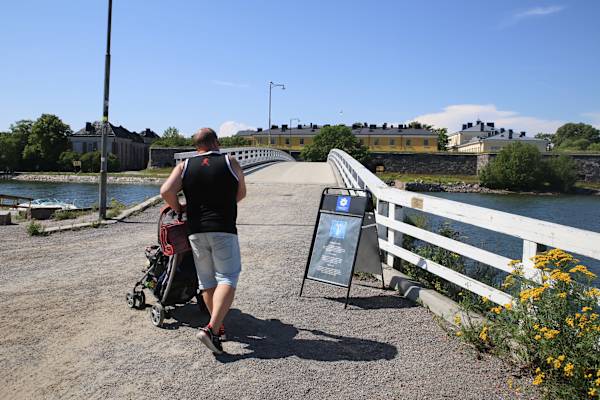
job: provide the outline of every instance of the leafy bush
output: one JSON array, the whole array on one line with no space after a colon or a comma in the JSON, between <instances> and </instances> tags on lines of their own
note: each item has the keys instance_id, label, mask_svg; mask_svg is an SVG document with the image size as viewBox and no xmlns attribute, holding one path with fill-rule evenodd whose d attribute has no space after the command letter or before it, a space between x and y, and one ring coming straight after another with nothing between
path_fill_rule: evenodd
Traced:
<instances>
[{"instance_id":1,"label":"leafy bush","mask_svg":"<svg viewBox=\"0 0 600 400\"><path fill-rule=\"evenodd\" d=\"M174 127L168 127L163 133L162 137L152 143L151 147L189 147L193 146L192 139L190 138L186 138L180 134L178 129Z\"/></svg>"},{"instance_id":2,"label":"leafy bush","mask_svg":"<svg viewBox=\"0 0 600 400\"><path fill-rule=\"evenodd\" d=\"M577 180L577 167L573 159L564 155L545 161L548 168L546 170L546 179L549 185L550 189L562 192L570 192L574 187Z\"/></svg>"},{"instance_id":3,"label":"leafy bush","mask_svg":"<svg viewBox=\"0 0 600 400\"><path fill-rule=\"evenodd\" d=\"M109 211L108 209L107 214L106 214L108 218L114 218L118 216L122 211L126 209L126 205L123 203L113 198L108 205Z\"/></svg>"},{"instance_id":4,"label":"leafy bush","mask_svg":"<svg viewBox=\"0 0 600 400\"><path fill-rule=\"evenodd\" d=\"M42 224L35 221L31 221L26 227L27 232L29 236L42 236L45 234L43 225Z\"/></svg>"},{"instance_id":5,"label":"leafy bush","mask_svg":"<svg viewBox=\"0 0 600 400\"><path fill-rule=\"evenodd\" d=\"M251 144L250 140L240 136L233 136L229 137L225 137L219 138L219 142L221 147L225 148L234 147L241 147L250 146Z\"/></svg>"},{"instance_id":6,"label":"leafy bush","mask_svg":"<svg viewBox=\"0 0 600 400\"><path fill-rule=\"evenodd\" d=\"M55 220L60 220L75 219L87 213L87 211L73 210L58 210L53 213L52 218Z\"/></svg>"},{"instance_id":7,"label":"leafy bush","mask_svg":"<svg viewBox=\"0 0 600 400\"><path fill-rule=\"evenodd\" d=\"M590 286L596 276L570 255L558 249L554 249L534 257L535 267L540 271L542 285L537 285L523 276L522 268L518 261L514 261L515 269L505 280L503 287L516 298L513 302L487 309L484 323L476 322L468 317L464 320L457 316L455 320L461 327L457 334L475 343L479 349L502 355L510 355L525 369L535 374L532 384L540 387L547 398L558 399L599 399L600 383L600 336L599 313L600 289Z\"/></svg>"},{"instance_id":8,"label":"leafy bush","mask_svg":"<svg viewBox=\"0 0 600 400\"><path fill-rule=\"evenodd\" d=\"M593 152L600 152L600 143L591 143L587 150Z\"/></svg>"},{"instance_id":9,"label":"leafy bush","mask_svg":"<svg viewBox=\"0 0 600 400\"><path fill-rule=\"evenodd\" d=\"M74 171L74 169L73 162L79 160L80 158L79 153L75 152L69 150L64 152L60 155L58 163L61 170L64 171Z\"/></svg>"},{"instance_id":10,"label":"leafy bush","mask_svg":"<svg viewBox=\"0 0 600 400\"><path fill-rule=\"evenodd\" d=\"M301 156L304 160L311 161L326 161L328 155L331 149L337 148L343 150L360 162L367 162L369 155L368 148L361 144L360 140L354 135L349 127L341 125L329 126L323 127L320 131L314 138L313 142L307 145L302 149Z\"/></svg>"},{"instance_id":11,"label":"leafy bush","mask_svg":"<svg viewBox=\"0 0 600 400\"><path fill-rule=\"evenodd\" d=\"M549 189L566 192L572 190L577 179L576 164L572 159L564 155L547 161L543 159L538 149L532 145L515 142L502 149L498 156L485 167L480 174L481 185L494 189L503 189L520 191L527 190L545 190Z\"/></svg>"},{"instance_id":12,"label":"leafy bush","mask_svg":"<svg viewBox=\"0 0 600 400\"><path fill-rule=\"evenodd\" d=\"M84 153L81 157L81 168L83 172L100 172L100 163L101 155L99 151ZM113 153L108 154L107 166L109 172L114 172L119 171L120 167L120 163L118 159Z\"/></svg>"}]
</instances>

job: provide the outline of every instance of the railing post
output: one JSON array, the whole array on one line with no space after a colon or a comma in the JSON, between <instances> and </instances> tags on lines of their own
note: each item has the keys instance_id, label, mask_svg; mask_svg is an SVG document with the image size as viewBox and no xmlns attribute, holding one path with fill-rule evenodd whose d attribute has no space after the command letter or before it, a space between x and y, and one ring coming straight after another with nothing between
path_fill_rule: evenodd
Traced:
<instances>
[{"instance_id":1,"label":"railing post","mask_svg":"<svg viewBox=\"0 0 600 400\"><path fill-rule=\"evenodd\" d=\"M523 240L523 250L522 261L524 277L533 281L537 283L542 283L541 271L534 268L535 263L533 259L537 254L538 250L538 244L527 240Z\"/></svg>"},{"instance_id":2,"label":"railing post","mask_svg":"<svg viewBox=\"0 0 600 400\"><path fill-rule=\"evenodd\" d=\"M392 229L388 228L387 231L387 240L389 244L393 246L395 243L395 231ZM388 203L388 213L387 217L391 219L395 219L395 211L396 205L392 203ZM391 267L395 266L394 265L394 255L388 252L387 255L387 264Z\"/></svg>"}]
</instances>

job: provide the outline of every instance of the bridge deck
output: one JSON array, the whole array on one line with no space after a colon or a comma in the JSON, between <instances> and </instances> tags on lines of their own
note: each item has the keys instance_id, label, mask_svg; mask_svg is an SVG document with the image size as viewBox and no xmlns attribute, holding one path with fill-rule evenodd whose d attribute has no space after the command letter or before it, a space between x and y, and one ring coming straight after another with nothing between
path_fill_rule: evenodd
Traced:
<instances>
[{"instance_id":1,"label":"bridge deck","mask_svg":"<svg viewBox=\"0 0 600 400\"><path fill-rule=\"evenodd\" d=\"M226 321L231 341L223 344L228 354L215 359L195 338L195 329L207 322L193 304L178 309L164 330L152 327L147 312L126 309L124 295L139 276L144 261L143 248L155 241L157 208L153 208L125 222L106 227L32 238L27 237L20 226L0 229L3 245L0 249L0 327L0 398L138 398L143 396L181 398L264 399L326 398L331 399L435 399L439 398L488 399L512 398L505 384L512 371L496 359L485 356L480 360L473 350L446 334L428 311L389 292L382 292L375 282L358 282L353 286L351 306L345 312L342 303L346 290L308 281L304 298L297 297L306 260L317 204L324 182L314 185L276 183L282 174L267 175L293 167L276 166L248 178L248 197L240 204L239 231L244 268L235 304Z\"/></svg>"}]
</instances>

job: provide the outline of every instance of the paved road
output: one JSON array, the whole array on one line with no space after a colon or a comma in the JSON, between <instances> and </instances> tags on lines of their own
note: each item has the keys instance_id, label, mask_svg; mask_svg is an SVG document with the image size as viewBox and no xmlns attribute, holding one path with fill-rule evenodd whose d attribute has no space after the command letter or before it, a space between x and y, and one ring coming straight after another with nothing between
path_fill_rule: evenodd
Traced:
<instances>
[{"instance_id":1,"label":"paved road","mask_svg":"<svg viewBox=\"0 0 600 400\"><path fill-rule=\"evenodd\" d=\"M277 183L283 174L303 164L286 164L249 178L248 198L240 204L239 231L244 269L236 301L226 321L231 340L223 345L228 354L215 359L195 338L196 329L208 321L193 304L179 308L163 330L152 327L147 311L132 311L125 306L124 295L139 276L144 261L143 248L155 242L157 208L152 208L126 222L104 227L29 239L20 227L0 227L0 327L0 398L99 399L169 398L178 399L424 399L513 399L505 386L512 370L494 358L478 355L455 338L447 335L428 311L379 288L375 282L355 282L350 308L343 311L344 290L309 281L303 298L297 297L305 264L315 211L323 185Z\"/></svg>"},{"instance_id":2,"label":"paved road","mask_svg":"<svg viewBox=\"0 0 600 400\"><path fill-rule=\"evenodd\" d=\"M286 162L276 164L264 169L259 170L248 177L248 182L259 183L266 183L297 184L304 185L308 184L319 185L336 185L336 180L331 167L328 163L290 162Z\"/></svg>"}]
</instances>

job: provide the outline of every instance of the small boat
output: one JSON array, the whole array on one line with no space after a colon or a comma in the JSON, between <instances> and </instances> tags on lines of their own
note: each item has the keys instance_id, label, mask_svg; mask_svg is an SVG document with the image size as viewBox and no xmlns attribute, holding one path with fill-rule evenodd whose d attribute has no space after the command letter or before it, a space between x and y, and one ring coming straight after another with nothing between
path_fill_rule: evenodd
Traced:
<instances>
[{"instance_id":1,"label":"small boat","mask_svg":"<svg viewBox=\"0 0 600 400\"><path fill-rule=\"evenodd\" d=\"M18 211L25 211L30 208L54 208L64 210L75 210L80 209L72 202L63 201L53 198L43 198L39 199L35 199L30 202L18 204Z\"/></svg>"}]
</instances>

